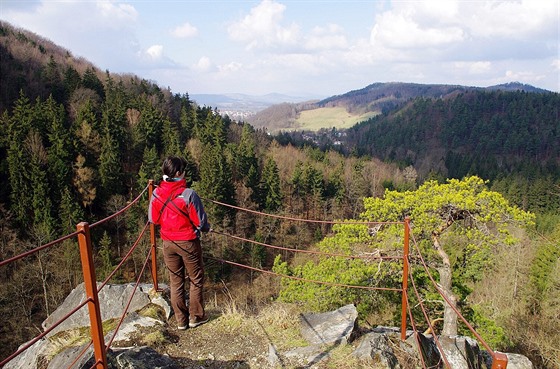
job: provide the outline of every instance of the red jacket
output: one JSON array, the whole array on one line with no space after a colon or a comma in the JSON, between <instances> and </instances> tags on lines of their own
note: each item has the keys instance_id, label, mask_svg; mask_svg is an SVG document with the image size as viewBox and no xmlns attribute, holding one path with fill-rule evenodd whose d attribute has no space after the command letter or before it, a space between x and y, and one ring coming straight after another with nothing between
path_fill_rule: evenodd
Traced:
<instances>
[{"instance_id":1,"label":"red jacket","mask_svg":"<svg viewBox=\"0 0 560 369\"><path fill-rule=\"evenodd\" d=\"M210 228L205 211L200 198L195 191L186 187L186 180L181 180L172 182L162 181L157 189L155 189L149 205L148 214L149 220L154 223L161 226L161 236L163 240L183 241L192 240L199 237L200 232L207 232Z\"/></svg>"}]
</instances>

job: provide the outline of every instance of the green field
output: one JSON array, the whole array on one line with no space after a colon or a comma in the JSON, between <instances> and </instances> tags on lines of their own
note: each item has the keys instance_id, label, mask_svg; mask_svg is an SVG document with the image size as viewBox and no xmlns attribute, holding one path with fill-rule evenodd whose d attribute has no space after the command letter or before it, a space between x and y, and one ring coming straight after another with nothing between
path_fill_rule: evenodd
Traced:
<instances>
[{"instance_id":1,"label":"green field","mask_svg":"<svg viewBox=\"0 0 560 369\"><path fill-rule=\"evenodd\" d=\"M345 129L351 127L357 123L368 119L380 113L377 112L370 112L360 115L355 115L350 113L343 107L329 107L327 108L320 108L301 112L296 121L295 129L300 130L305 130L316 131L322 128L330 128L334 127L338 129Z\"/></svg>"}]
</instances>

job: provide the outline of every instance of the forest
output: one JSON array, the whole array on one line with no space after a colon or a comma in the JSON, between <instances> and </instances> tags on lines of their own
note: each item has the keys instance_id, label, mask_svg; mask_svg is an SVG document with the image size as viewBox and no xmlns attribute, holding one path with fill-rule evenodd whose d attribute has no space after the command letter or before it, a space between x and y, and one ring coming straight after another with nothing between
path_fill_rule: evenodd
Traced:
<instances>
[{"instance_id":1,"label":"forest","mask_svg":"<svg viewBox=\"0 0 560 369\"><path fill-rule=\"evenodd\" d=\"M159 182L161 161L167 155L182 155L189 161L189 184L202 196L213 228L249 239L298 249L365 247L375 241L367 232L314 224L299 226L283 220L268 220L214 204L212 200L273 214L328 220L401 217L413 199L435 191L451 191L466 184L481 191L473 195L496 199L496 206L519 223L507 223L507 230L489 223L490 234L509 236L503 242L491 240L484 234L474 233L467 220L456 218L457 226L441 240L449 243L458 303L497 348L523 353L543 368L558 366L558 316L560 276L558 211L560 199L557 144L548 137L558 137L558 95L522 95L495 93L467 95L457 102L420 99L393 117L403 120L401 125L373 121L361 123L353 132L364 139L348 154L304 144L296 146L246 123L232 120L210 107L197 105L186 93L174 93L140 77L105 72L41 37L3 23L0 27L0 86L0 259L5 259L73 232L80 221L94 222L122 208L145 188L149 179ZM81 280L78 251L71 241L0 269L0 279L4 287L0 293L0 350L2 358L39 331L41 322ZM211 235L204 241L205 253L269 269L298 273L311 262L319 276L337 265L275 253L261 247ZM516 130L520 136L514 143L501 138L515 149L514 154L501 156L490 172L479 171L471 164L465 171L463 161L486 147L489 153L504 153L490 143L476 141L482 128L471 124L471 118L460 119L451 112L460 108L467 117L480 105L499 116L518 114L495 122L496 126L515 122L527 130ZM118 263L145 222L147 197L141 207L93 232L97 277L102 278ZM250 310L275 298L302 302L310 298L290 292L292 285L259 291L258 276L215 263L207 263L209 283L232 283L231 289L243 282L254 285ZM452 146L454 155L440 156L448 171L426 170L418 160L425 140L443 139ZM364 321L395 325L395 316L384 311L392 299L372 296ZM412 129L417 142L372 142L372 138L405 137L391 129ZM123 282L136 272L139 261L134 258L112 283ZM405 208L389 212L383 198L401 199ZM375 238L376 248L395 248L390 235ZM460 178L475 174L483 178L445 185L447 177ZM499 140L492 130L485 133L486 140ZM392 284L396 275L378 275ZM433 313L442 313L441 304L434 303ZM534 178L519 169L532 167ZM414 276L419 283L426 283L425 275ZM427 127L427 121L437 122L437 129ZM526 112L529 105L534 106L533 114ZM437 130L442 136L429 136ZM424 127L423 137L417 128Z\"/></svg>"}]
</instances>

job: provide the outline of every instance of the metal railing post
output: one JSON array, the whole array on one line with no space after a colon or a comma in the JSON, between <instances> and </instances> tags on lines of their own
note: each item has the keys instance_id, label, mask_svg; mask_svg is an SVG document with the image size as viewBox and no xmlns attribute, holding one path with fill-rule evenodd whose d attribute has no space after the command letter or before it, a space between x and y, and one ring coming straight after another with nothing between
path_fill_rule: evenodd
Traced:
<instances>
[{"instance_id":1,"label":"metal railing post","mask_svg":"<svg viewBox=\"0 0 560 369\"><path fill-rule=\"evenodd\" d=\"M506 369L508 363L508 359L506 354L498 352L494 352L493 358L492 365L491 369Z\"/></svg>"},{"instance_id":2,"label":"metal railing post","mask_svg":"<svg viewBox=\"0 0 560 369\"><path fill-rule=\"evenodd\" d=\"M102 369L107 369L107 357L104 339L99 300L97 290L95 270L93 260L93 256L89 224L86 222L82 222L77 225L78 237L85 289L87 298L90 300L87 305L90 319L90 331L94 349L94 355L96 363L93 368Z\"/></svg>"},{"instance_id":3,"label":"metal railing post","mask_svg":"<svg viewBox=\"0 0 560 369\"><path fill-rule=\"evenodd\" d=\"M150 233L151 255L151 271L154 290L157 291L159 290L157 276L157 256L156 239L155 224L150 223ZM154 186L154 181L151 179L148 186L148 201L152 201L151 200L153 194Z\"/></svg>"},{"instance_id":4,"label":"metal railing post","mask_svg":"<svg viewBox=\"0 0 560 369\"><path fill-rule=\"evenodd\" d=\"M407 291L408 285L409 263L409 232L410 218L405 216L404 225L404 239L403 262L403 268L402 291L402 295L401 304L402 308L401 315L401 340L405 341L406 337L406 332L407 310Z\"/></svg>"}]
</instances>

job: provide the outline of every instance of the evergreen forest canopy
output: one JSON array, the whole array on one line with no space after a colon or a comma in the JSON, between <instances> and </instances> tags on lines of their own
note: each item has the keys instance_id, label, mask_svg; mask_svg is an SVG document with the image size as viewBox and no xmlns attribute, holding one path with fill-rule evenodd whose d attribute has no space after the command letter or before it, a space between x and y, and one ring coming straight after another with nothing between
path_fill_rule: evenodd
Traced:
<instances>
[{"instance_id":1,"label":"evergreen forest canopy","mask_svg":"<svg viewBox=\"0 0 560 369\"><path fill-rule=\"evenodd\" d=\"M502 262L503 274L496 278L497 269L480 268L456 287L461 306L498 346L532 354L531 358L553 368L554 347L546 346L556 326L548 324L550 316L557 313L559 273L558 250L558 214L560 195L558 168L558 94L471 92L446 100L417 99L402 108L361 124L347 132L352 153L341 153L307 144L297 148L282 136L270 137L265 130L224 117L210 107L199 106L185 94L175 94L137 76L104 73L85 60L73 58L69 52L34 34L0 23L0 253L3 260L74 231L78 221L93 222L117 211L145 187L149 178L159 181L161 160L168 155L182 155L189 161L189 181L203 198L238 205L245 208L312 219L357 219L368 214L367 204L396 190L414 198L422 195L422 180L477 174L493 181L488 184L521 208L537 212L537 228L544 238L531 239L516 226L508 230L523 242L503 242L483 255ZM74 242L39 253L35 258L0 270L3 288L0 292L1 348L2 357L36 332L28 327L38 326L80 281L79 260ZM378 240L365 230L360 228L358 238L324 225L295 225L285 221L264 219L204 201L213 227L250 239L295 248L323 248L384 246ZM96 262L101 280L120 260L146 221L144 207L93 231ZM205 242L206 253L258 267L275 267L293 272L310 260L294 260L286 253L281 256L293 267L273 259L277 256L263 247L211 236ZM472 255L473 247L459 231L446 238L450 245L455 279L465 276L464 260ZM497 288L488 281L511 285L511 278L516 278L515 298L520 300L499 314L486 308ZM228 279L232 274L253 281L253 277L220 265L208 265L209 280ZM370 306L377 306L373 320L392 325L394 317L382 314L388 300L376 295ZM140 261L135 259L115 278L120 282L136 272ZM468 159L490 159L483 172ZM278 295L278 290L259 292L264 301ZM516 124L518 139L511 138L509 127ZM426 283L426 276L416 275L417 283ZM395 275L381 275L390 283ZM547 331L547 341L540 334Z\"/></svg>"}]
</instances>

